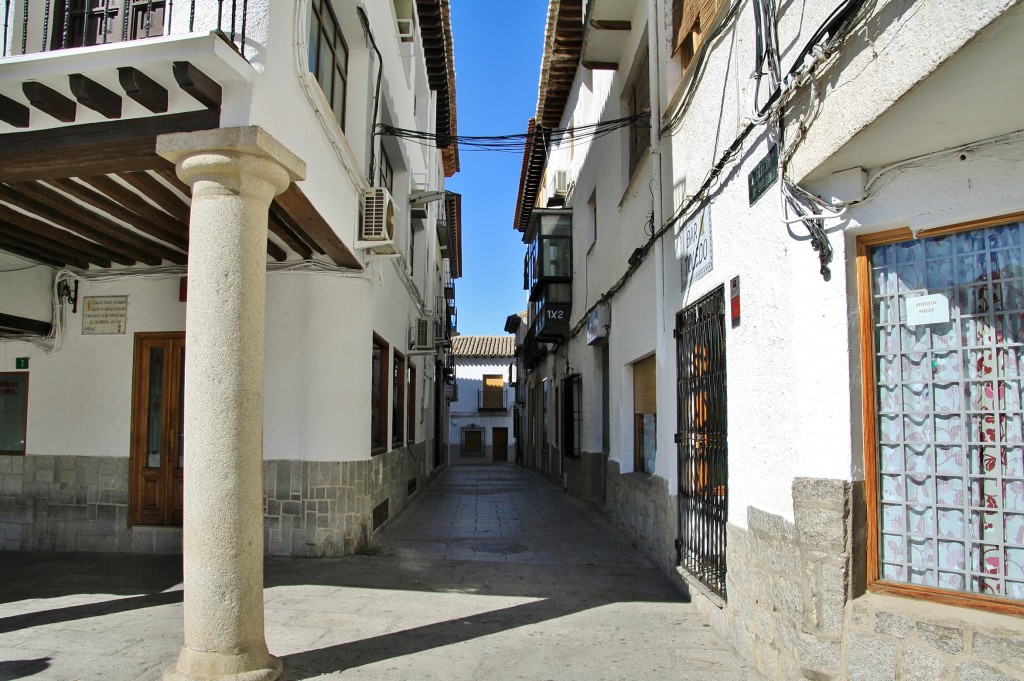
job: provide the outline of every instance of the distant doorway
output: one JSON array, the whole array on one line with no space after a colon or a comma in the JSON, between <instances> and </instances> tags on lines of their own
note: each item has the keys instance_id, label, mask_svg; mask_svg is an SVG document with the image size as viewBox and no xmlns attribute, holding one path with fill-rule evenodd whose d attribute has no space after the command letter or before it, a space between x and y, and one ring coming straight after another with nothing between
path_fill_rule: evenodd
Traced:
<instances>
[{"instance_id":1,"label":"distant doorway","mask_svg":"<svg viewBox=\"0 0 1024 681\"><path fill-rule=\"evenodd\" d=\"M492 429L492 460L495 462L508 462L508 427L496 427Z\"/></svg>"}]
</instances>

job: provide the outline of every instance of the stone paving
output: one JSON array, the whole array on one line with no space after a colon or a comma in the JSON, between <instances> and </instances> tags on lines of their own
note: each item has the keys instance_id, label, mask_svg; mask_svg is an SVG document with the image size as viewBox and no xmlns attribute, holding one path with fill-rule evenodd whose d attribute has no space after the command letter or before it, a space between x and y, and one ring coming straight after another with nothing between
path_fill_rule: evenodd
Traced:
<instances>
[{"instance_id":1,"label":"stone paving","mask_svg":"<svg viewBox=\"0 0 1024 681\"><path fill-rule=\"evenodd\" d=\"M452 467L419 494L407 511L383 529L372 552L333 559L268 558L266 565L266 631L269 648L285 662L284 681L339 679L721 680L754 681L760 678L707 626L673 586L616 533L598 510L567 495L538 475L512 465ZM182 645L180 558L105 554L32 554L0 553L0 679L139 681L159 679Z\"/></svg>"}]
</instances>

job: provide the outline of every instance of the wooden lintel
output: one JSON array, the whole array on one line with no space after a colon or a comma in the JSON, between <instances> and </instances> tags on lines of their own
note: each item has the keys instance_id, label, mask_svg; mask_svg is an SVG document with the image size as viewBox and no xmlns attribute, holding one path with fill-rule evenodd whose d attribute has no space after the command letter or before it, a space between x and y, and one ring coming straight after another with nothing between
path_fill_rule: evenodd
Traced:
<instances>
[{"instance_id":1,"label":"wooden lintel","mask_svg":"<svg viewBox=\"0 0 1024 681\"><path fill-rule=\"evenodd\" d=\"M83 254L75 252L67 246L25 231L10 223L0 220L0 234L8 246L15 246L20 248L25 252L36 254L36 257L59 262L63 265L71 265L84 269L89 267L89 261ZM106 266L109 267L109 260Z\"/></svg>"},{"instance_id":2,"label":"wooden lintel","mask_svg":"<svg viewBox=\"0 0 1024 681\"><path fill-rule=\"evenodd\" d=\"M165 185L153 175L147 172L135 172L133 173L120 173L119 177L138 190L157 205L176 219L187 226L190 221L190 205L183 200L172 190Z\"/></svg>"},{"instance_id":3,"label":"wooden lintel","mask_svg":"<svg viewBox=\"0 0 1024 681\"><path fill-rule=\"evenodd\" d=\"M155 154L155 139L161 133L188 132L219 127L219 110L203 110L191 112L59 127L48 129L0 134L0 182L14 182L170 168L172 164Z\"/></svg>"},{"instance_id":4,"label":"wooden lintel","mask_svg":"<svg viewBox=\"0 0 1024 681\"><path fill-rule=\"evenodd\" d=\"M103 245L118 254L119 258L126 256L131 259L123 264L134 264L137 260L151 265L160 265L163 256L177 264L184 264L185 256L167 257L177 254L168 247L148 240L123 227L84 208L50 188L34 183L24 183L15 187L0 185L0 199L60 226Z\"/></svg>"},{"instance_id":5,"label":"wooden lintel","mask_svg":"<svg viewBox=\"0 0 1024 681\"><path fill-rule=\"evenodd\" d=\"M290 223L287 216L276 204L272 204L268 215L268 228L304 260L312 258L313 252L311 247L301 237Z\"/></svg>"},{"instance_id":6,"label":"wooden lintel","mask_svg":"<svg viewBox=\"0 0 1024 681\"><path fill-rule=\"evenodd\" d=\"M597 30L620 31L630 31L632 27L630 21L626 20L604 20L594 19L590 21L590 27Z\"/></svg>"},{"instance_id":7,"label":"wooden lintel","mask_svg":"<svg viewBox=\"0 0 1024 681\"><path fill-rule=\"evenodd\" d=\"M185 61L173 62L173 74L180 88L209 109L214 109L221 107L222 89L218 83L189 62Z\"/></svg>"},{"instance_id":8,"label":"wooden lintel","mask_svg":"<svg viewBox=\"0 0 1024 681\"><path fill-rule=\"evenodd\" d=\"M75 120L77 107L76 102L53 89L37 81L27 81L22 84L23 91L32 106L62 122L71 122Z\"/></svg>"},{"instance_id":9,"label":"wooden lintel","mask_svg":"<svg viewBox=\"0 0 1024 681\"><path fill-rule=\"evenodd\" d=\"M267 253L278 262L284 262L287 258L287 252L282 248L268 238L267 243Z\"/></svg>"},{"instance_id":10,"label":"wooden lintel","mask_svg":"<svg viewBox=\"0 0 1024 681\"><path fill-rule=\"evenodd\" d=\"M24 213L12 209L0 203L0 223L12 224L23 235L33 234L48 242L68 247L79 253L92 262L103 267L110 267L111 262L119 262L123 264L132 264L132 261L90 240L83 238L72 232L58 228Z\"/></svg>"},{"instance_id":11,"label":"wooden lintel","mask_svg":"<svg viewBox=\"0 0 1024 681\"><path fill-rule=\"evenodd\" d=\"M336 264L343 267L362 269L358 260L341 240L295 183L292 183L286 191L276 197L275 202L294 222L297 227L306 235Z\"/></svg>"},{"instance_id":12,"label":"wooden lintel","mask_svg":"<svg viewBox=\"0 0 1024 681\"><path fill-rule=\"evenodd\" d=\"M187 249L188 222L179 219L155 207L134 191L105 175L82 178L78 179L105 195L133 213L140 216L163 229L173 236L180 236L184 238L184 244Z\"/></svg>"},{"instance_id":13,"label":"wooden lintel","mask_svg":"<svg viewBox=\"0 0 1024 681\"><path fill-rule=\"evenodd\" d=\"M24 332L31 335L48 336L51 331L52 325L49 323L8 314L0 313L0 329L7 329Z\"/></svg>"},{"instance_id":14,"label":"wooden lintel","mask_svg":"<svg viewBox=\"0 0 1024 681\"><path fill-rule=\"evenodd\" d=\"M70 179L54 179L47 182L72 197L109 215L152 237L183 251L188 251L188 233L173 229L168 219L157 222L147 219L90 187Z\"/></svg>"},{"instance_id":15,"label":"wooden lintel","mask_svg":"<svg viewBox=\"0 0 1024 681\"><path fill-rule=\"evenodd\" d=\"M615 62L582 61L582 66L587 69L590 70L617 71L619 65Z\"/></svg>"},{"instance_id":16,"label":"wooden lintel","mask_svg":"<svg viewBox=\"0 0 1024 681\"><path fill-rule=\"evenodd\" d=\"M23 104L0 94L0 120L15 128L24 128L29 126L30 120L30 109Z\"/></svg>"},{"instance_id":17,"label":"wooden lintel","mask_svg":"<svg viewBox=\"0 0 1024 681\"><path fill-rule=\"evenodd\" d=\"M118 67L119 82L127 95L153 113L165 113L168 109L168 90L162 86L138 69L134 67Z\"/></svg>"},{"instance_id":18,"label":"wooden lintel","mask_svg":"<svg viewBox=\"0 0 1024 681\"><path fill-rule=\"evenodd\" d=\"M68 75L70 90L79 103L99 113L109 119L120 119L122 110L122 100L119 95L93 80L81 74L76 73Z\"/></svg>"}]
</instances>

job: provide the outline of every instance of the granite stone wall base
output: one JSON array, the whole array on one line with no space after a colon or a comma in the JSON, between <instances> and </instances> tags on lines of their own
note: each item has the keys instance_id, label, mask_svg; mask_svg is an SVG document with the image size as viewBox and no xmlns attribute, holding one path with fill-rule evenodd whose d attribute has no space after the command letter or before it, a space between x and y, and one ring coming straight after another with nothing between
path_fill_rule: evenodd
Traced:
<instances>
[{"instance_id":1,"label":"granite stone wall base","mask_svg":"<svg viewBox=\"0 0 1024 681\"><path fill-rule=\"evenodd\" d=\"M29 455L22 457L0 457L0 551L105 552L173 554L181 552L181 529L173 527L128 526L128 459L124 457L102 457ZM395 518L427 481L427 469L424 463L428 448L426 441L362 461L328 462L273 460L264 462L264 552L274 555L313 556L339 556L366 549L372 544L371 510L385 499L389 501L389 518Z\"/></svg>"},{"instance_id":2,"label":"granite stone wall base","mask_svg":"<svg viewBox=\"0 0 1024 681\"><path fill-rule=\"evenodd\" d=\"M677 562L675 543L678 525L676 496L668 494L668 481L661 477L644 473L631 473L621 474L618 461L608 460L607 465L607 489L606 509L612 519L628 540L648 558L659 570L669 575L674 575Z\"/></svg>"},{"instance_id":3,"label":"granite stone wall base","mask_svg":"<svg viewBox=\"0 0 1024 681\"><path fill-rule=\"evenodd\" d=\"M264 516L264 540L266 553L270 555L313 557L343 556L363 551L372 546L372 509L385 500L389 500L389 517L394 518L402 512L410 500L410 481L416 480L415 490L421 490L426 482L422 464L426 453L425 442L412 446L399 448L367 460L339 462L273 460L264 462L265 505Z\"/></svg>"},{"instance_id":4,"label":"granite stone wall base","mask_svg":"<svg viewBox=\"0 0 1024 681\"><path fill-rule=\"evenodd\" d=\"M702 596L699 588L690 588L694 603L717 631L724 635L766 678L781 681L808 679L816 681L989 681L1024 680L1024 619L901 597L865 592L863 491L861 484L837 480L797 479L792 486L795 522L749 507L746 528L727 525L727 595L724 603Z\"/></svg>"},{"instance_id":5,"label":"granite stone wall base","mask_svg":"<svg viewBox=\"0 0 1024 681\"><path fill-rule=\"evenodd\" d=\"M603 505L605 499L605 479L606 459L605 454L583 451L578 458L568 457L563 458L563 471L568 490L573 496Z\"/></svg>"}]
</instances>

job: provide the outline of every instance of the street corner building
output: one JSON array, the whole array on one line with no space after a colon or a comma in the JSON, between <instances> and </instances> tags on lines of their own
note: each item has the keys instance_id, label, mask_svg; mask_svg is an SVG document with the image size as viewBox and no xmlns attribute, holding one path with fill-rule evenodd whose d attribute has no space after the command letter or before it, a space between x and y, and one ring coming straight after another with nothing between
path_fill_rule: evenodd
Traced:
<instances>
[{"instance_id":1,"label":"street corner building","mask_svg":"<svg viewBox=\"0 0 1024 681\"><path fill-rule=\"evenodd\" d=\"M1018 1L839 0L551 0L535 117L529 120L513 227L523 234L528 315L508 318L517 339L516 416L523 461L580 496L601 504L630 539L667 574L677 577L708 618L769 679L1024 679L1024 155L1024 79L1024 5Z\"/></svg>"},{"instance_id":2,"label":"street corner building","mask_svg":"<svg viewBox=\"0 0 1024 681\"><path fill-rule=\"evenodd\" d=\"M160 1L56 2L17 0L3 3L0 98L0 549L11 551L182 552L182 523L217 542L237 531L272 555L337 556L367 548L377 528L398 514L447 460L447 384L453 380L449 344L454 318L454 280L461 276L460 196L445 190L445 180L459 170L453 50L447 0ZM432 137L428 145L393 131L419 131Z\"/></svg>"}]
</instances>

